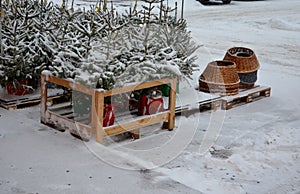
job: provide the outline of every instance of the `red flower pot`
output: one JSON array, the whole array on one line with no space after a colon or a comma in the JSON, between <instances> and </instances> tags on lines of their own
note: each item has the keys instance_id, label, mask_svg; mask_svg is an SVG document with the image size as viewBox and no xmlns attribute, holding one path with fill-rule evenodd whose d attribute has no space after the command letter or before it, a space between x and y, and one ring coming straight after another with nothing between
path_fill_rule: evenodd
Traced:
<instances>
[{"instance_id":1,"label":"red flower pot","mask_svg":"<svg viewBox=\"0 0 300 194\"><path fill-rule=\"evenodd\" d=\"M19 80L21 81L13 82L8 82L6 83L6 87L8 94L12 95L16 95L21 96L27 94L29 94L29 91L27 87L29 82L27 81L29 80Z\"/></svg>"},{"instance_id":2,"label":"red flower pot","mask_svg":"<svg viewBox=\"0 0 300 194\"><path fill-rule=\"evenodd\" d=\"M144 95L140 98L138 110L138 115L149 115L158 113L163 111L164 110L163 103L163 99L161 95L156 96L150 96ZM161 94L161 92L159 93Z\"/></svg>"},{"instance_id":3,"label":"red flower pot","mask_svg":"<svg viewBox=\"0 0 300 194\"><path fill-rule=\"evenodd\" d=\"M163 111L163 101L162 97L157 97L159 98L151 98L149 103L147 107L147 114L149 115L158 113Z\"/></svg>"},{"instance_id":4,"label":"red flower pot","mask_svg":"<svg viewBox=\"0 0 300 194\"><path fill-rule=\"evenodd\" d=\"M112 125L114 124L115 118L115 109L114 105L110 104L106 104L104 105L103 116L103 127L113 126ZM90 114L88 120L89 118L89 122L93 121L92 120L92 114Z\"/></svg>"},{"instance_id":5,"label":"red flower pot","mask_svg":"<svg viewBox=\"0 0 300 194\"><path fill-rule=\"evenodd\" d=\"M106 104L104 109L103 120L103 127L105 127L110 126L114 124L115 116L115 110L114 105L110 104Z\"/></svg>"}]
</instances>

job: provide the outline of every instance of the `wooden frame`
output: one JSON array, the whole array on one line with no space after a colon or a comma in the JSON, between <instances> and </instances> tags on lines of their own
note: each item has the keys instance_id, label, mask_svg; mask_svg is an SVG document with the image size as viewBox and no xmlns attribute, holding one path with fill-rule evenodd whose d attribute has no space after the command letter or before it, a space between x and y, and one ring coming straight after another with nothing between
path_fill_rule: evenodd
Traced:
<instances>
[{"instance_id":1,"label":"wooden frame","mask_svg":"<svg viewBox=\"0 0 300 194\"><path fill-rule=\"evenodd\" d=\"M108 136L112 136L124 133L125 132L132 132L137 139L139 136L139 129L143 127L164 121L168 121L166 126L168 130L173 130L175 123L175 114L176 92L177 79L168 79L168 78L137 84L127 86L106 91L107 90L91 89L77 83L72 80L62 79L42 72L41 77L41 122L45 124L60 128L64 130L70 130L70 132L80 136L84 139L89 139L90 135L95 135L97 143L103 143L103 139ZM142 89L158 86L164 84L170 84L169 106L167 110L153 115L146 115L138 117L135 119L119 125L116 124L108 127L103 127L104 97L120 94ZM47 104L47 94L48 82L50 82L88 95L92 97L91 120L91 124L89 125L74 121L49 110ZM82 134L86 134L87 132L89 136L83 138Z\"/></svg>"}]
</instances>

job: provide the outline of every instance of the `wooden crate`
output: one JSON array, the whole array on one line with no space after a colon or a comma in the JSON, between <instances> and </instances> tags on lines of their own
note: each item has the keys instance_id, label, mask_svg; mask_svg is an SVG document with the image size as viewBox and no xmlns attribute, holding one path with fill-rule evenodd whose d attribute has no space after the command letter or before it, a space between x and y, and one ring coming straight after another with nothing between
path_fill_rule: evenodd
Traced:
<instances>
[{"instance_id":1,"label":"wooden crate","mask_svg":"<svg viewBox=\"0 0 300 194\"><path fill-rule=\"evenodd\" d=\"M120 134L131 131L137 139L139 136L139 129L143 127L162 122L167 122L167 130L173 130L175 122L175 112L176 90L177 79L167 79L156 80L139 84L136 84L110 90L91 89L72 81L66 79L62 79L48 74L41 74L41 122L48 125L64 130L68 130L72 133L79 136L83 139L87 140L96 135L96 141L99 143L103 143L103 138ZM103 127L104 98L110 96L153 87L157 86L170 83L171 88L169 98L169 105L167 110L156 114L141 116L131 120L122 123L107 127ZM71 112L64 114L60 114L47 107L47 92L48 88L47 86L49 82L71 89L73 91L77 91L90 96L92 99L90 118L91 122L75 121L72 117Z\"/></svg>"},{"instance_id":2,"label":"wooden crate","mask_svg":"<svg viewBox=\"0 0 300 194\"><path fill-rule=\"evenodd\" d=\"M241 105L255 101L261 99L265 97L269 97L271 93L271 89L270 87L262 86L256 86L256 87L249 89L240 91L239 94L232 96L226 96L221 98L222 102L221 108L225 110L227 110L232 108L235 106Z\"/></svg>"}]
</instances>

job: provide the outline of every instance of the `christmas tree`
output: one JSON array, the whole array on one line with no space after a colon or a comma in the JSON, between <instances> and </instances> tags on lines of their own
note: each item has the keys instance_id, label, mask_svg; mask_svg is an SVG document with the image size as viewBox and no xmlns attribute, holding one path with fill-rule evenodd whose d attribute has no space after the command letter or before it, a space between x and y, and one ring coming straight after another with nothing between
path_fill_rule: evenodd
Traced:
<instances>
[{"instance_id":1,"label":"christmas tree","mask_svg":"<svg viewBox=\"0 0 300 194\"><path fill-rule=\"evenodd\" d=\"M177 20L177 7L173 8L159 0L144 0L142 7L139 11L136 1L127 12L119 14L114 8L112 3L110 7L106 1L100 1L102 9L97 5L88 10L79 10L69 9L65 6L53 5L52 2L32 0L22 0L18 1L7 1L1 4L1 33L0 80L3 87L8 81L37 80L43 70L47 70L56 76L75 79L80 82L94 88L110 89L116 87L120 87L128 83L148 81L165 77L182 76L190 77L195 67L194 63L195 59L194 52L198 47L192 40L190 33L187 29L185 19Z\"/></svg>"}]
</instances>

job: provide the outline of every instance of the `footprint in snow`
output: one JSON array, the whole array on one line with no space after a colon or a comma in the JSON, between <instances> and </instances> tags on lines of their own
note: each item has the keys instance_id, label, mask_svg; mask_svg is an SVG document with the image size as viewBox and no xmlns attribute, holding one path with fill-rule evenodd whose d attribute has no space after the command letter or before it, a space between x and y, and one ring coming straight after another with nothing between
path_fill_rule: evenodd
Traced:
<instances>
[{"instance_id":1,"label":"footprint in snow","mask_svg":"<svg viewBox=\"0 0 300 194\"><path fill-rule=\"evenodd\" d=\"M232 150L228 149L212 149L214 148L210 149L210 153L212 156L213 157L223 159L227 159L233 154Z\"/></svg>"}]
</instances>

